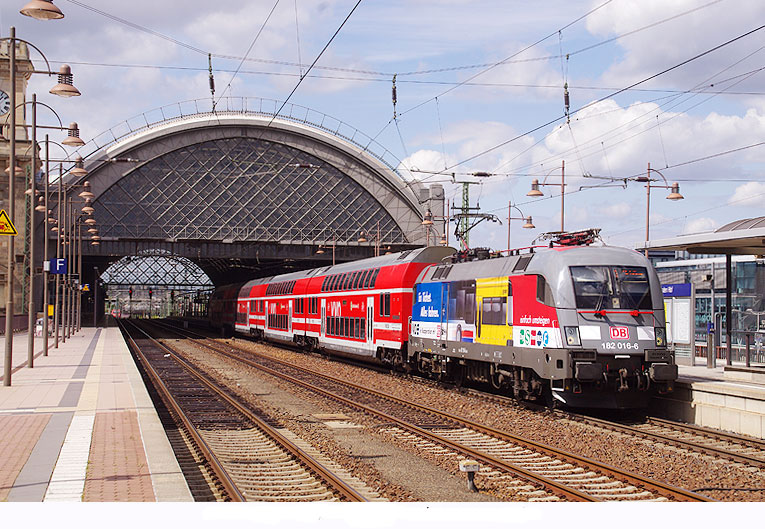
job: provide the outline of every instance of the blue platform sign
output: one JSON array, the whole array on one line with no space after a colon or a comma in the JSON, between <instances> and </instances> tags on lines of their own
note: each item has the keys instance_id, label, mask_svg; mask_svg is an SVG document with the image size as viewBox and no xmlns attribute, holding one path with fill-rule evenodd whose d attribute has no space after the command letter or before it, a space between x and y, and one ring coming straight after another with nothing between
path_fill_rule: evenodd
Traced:
<instances>
[{"instance_id":1,"label":"blue platform sign","mask_svg":"<svg viewBox=\"0 0 765 529\"><path fill-rule=\"evenodd\" d=\"M55 258L50 260L49 271L52 274L67 274L67 260L63 258Z\"/></svg>"},{"instance_id":2,"label":"blue platform sign","mask_svg":"<svg viewBox=\"0 0 765 529\"><path fill-rule=\"evenodd\" d=\"M691 283L684 283L680 284L662 284L662 292L665 297L691 297Z\"/></svg>"}]
</instances>

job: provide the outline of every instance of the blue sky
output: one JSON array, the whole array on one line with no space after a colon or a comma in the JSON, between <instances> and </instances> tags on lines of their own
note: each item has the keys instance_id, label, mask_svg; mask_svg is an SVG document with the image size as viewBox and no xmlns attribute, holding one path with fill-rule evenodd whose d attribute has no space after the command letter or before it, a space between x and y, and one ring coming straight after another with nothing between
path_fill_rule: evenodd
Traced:
<instances>
[{"instance_id":1,"label":"blue sky","mask_svg":"<svg viewBox=\"0 0 765 529\"><path fill-rule=\"evenodd\" d=\"M583 186L608 183L582 177L587 174L618 179L644 173L649 162L671 182L679 181L684 201L665 201L668 190L654 189L651 195L651 239L713 229L733 220L761 215L765 198L765 145L722 156L713 155L765 141L764 29L610 99L606 96L759 27L765 20L765 3L755 0L472 1L455 0L363 1L290 100L327 114L373 136L401 161L400 171L405 177L433 181L445 178L414 170L456 172L459 180L476 171L497 173L471 189L472 204L506 219L508 201L518 204L524 214L533 216L537 230L521 230L519 221L513 222L512 246L526 246L540 233L560 228L559 188L543 187L547 200L526 198L532 177L558 183L562 159L566 162L566 229L599 227L608 244L630 246L644 240L645 188L638 183L578 191ZM56 0L67 18L45 23L26 18L6 2L0 9L0 29L5 37L13 24L18 36L40 47L57 70L61 61L71 63L82 97L65 101L46 94L51 80L35 75L30 86L67 121L78 121L86 141L127 119L160 106L208 96L206 51L213 53L217 94L284 99L296 85L300 71L313 61L356 2L280 0L239 74L230 80L241 59L247 51L275 2L131 1ZM506 248L505 219L501 224L483 224L471 234L471 244ZM568 82L572 110L606 99L529 134L532 130L563 115L563 83ZM84 8L84 4L176 40L164 39ZM397 73L398 127L392 121L391 78ZM490 69L466 66L496 63L512 55L512 61ZM461 189L446 183L448 197L459 198ZM518 140L474 157L517 136Z\"/></svg>"}]
</instances>

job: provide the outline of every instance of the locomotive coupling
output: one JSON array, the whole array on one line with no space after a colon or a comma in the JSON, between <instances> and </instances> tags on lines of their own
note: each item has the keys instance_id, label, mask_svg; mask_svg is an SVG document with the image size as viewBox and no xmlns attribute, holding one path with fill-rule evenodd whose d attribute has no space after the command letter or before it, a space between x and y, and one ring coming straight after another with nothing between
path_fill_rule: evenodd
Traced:
<instances>
[{"instance_id":1,"label":"locomotive coupling","mask_svg":"<svg viewBox=\"0 0 765 529\"><path fill-rule=\"evenodd\" d=\"M602 379L603 375L603 364L598 362L599 363L579 363L575 364L575 379L581 381L598 381Z\"/></svg>"},{"instance_id":2,"label":"locomotive coupling","mask_svg":"<svg viewBox=\"0 0 765 529\"><path fill-rule=\"evenodd\" d=\"M678 376L678 368L676 364L652 364L649 369L649 373L651 380L658 382L668 382L676 380Z\"/></svg>"}]
</instances>

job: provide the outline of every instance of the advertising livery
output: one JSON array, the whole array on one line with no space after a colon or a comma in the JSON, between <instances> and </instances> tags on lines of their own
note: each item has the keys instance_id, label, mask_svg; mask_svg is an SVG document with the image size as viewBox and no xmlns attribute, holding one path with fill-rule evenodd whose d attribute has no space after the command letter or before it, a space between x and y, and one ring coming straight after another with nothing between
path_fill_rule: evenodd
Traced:
<instances>
[{"instance_id":1,"label":"advertising livery","mask_svg":"<svg viewBox=\"0 0 765 529\"><path fill-rule=\"evenodd\" d=\"M308 349L360 358L439 379L486 384L515 397L579 407L618 408L645 407L652 394L672 391L678 373L671 351L667 349L663 299L658 278L644 255L619 247L561 246L523 255L459 261L450 248L431 247L253 281L243 285L218 289L210 301L210 320L214 327L270 340L295 343Z\"/></svg>"}]
</instances>

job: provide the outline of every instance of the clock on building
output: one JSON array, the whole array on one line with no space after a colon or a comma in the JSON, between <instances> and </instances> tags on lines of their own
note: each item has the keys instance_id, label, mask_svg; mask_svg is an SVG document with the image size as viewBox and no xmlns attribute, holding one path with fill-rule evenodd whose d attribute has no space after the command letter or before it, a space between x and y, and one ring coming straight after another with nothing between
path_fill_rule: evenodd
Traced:
<instances>
[{"instance_id":1,"label":"clock on building","mask_svg":"<svg viewBox=\"0 0 765 529\"><path fill-rule=\"evenodd\" d=\"M10 96L4 91L0 90L0 115L5 115L10 109Z\"/></svg>"}]
</instances>

